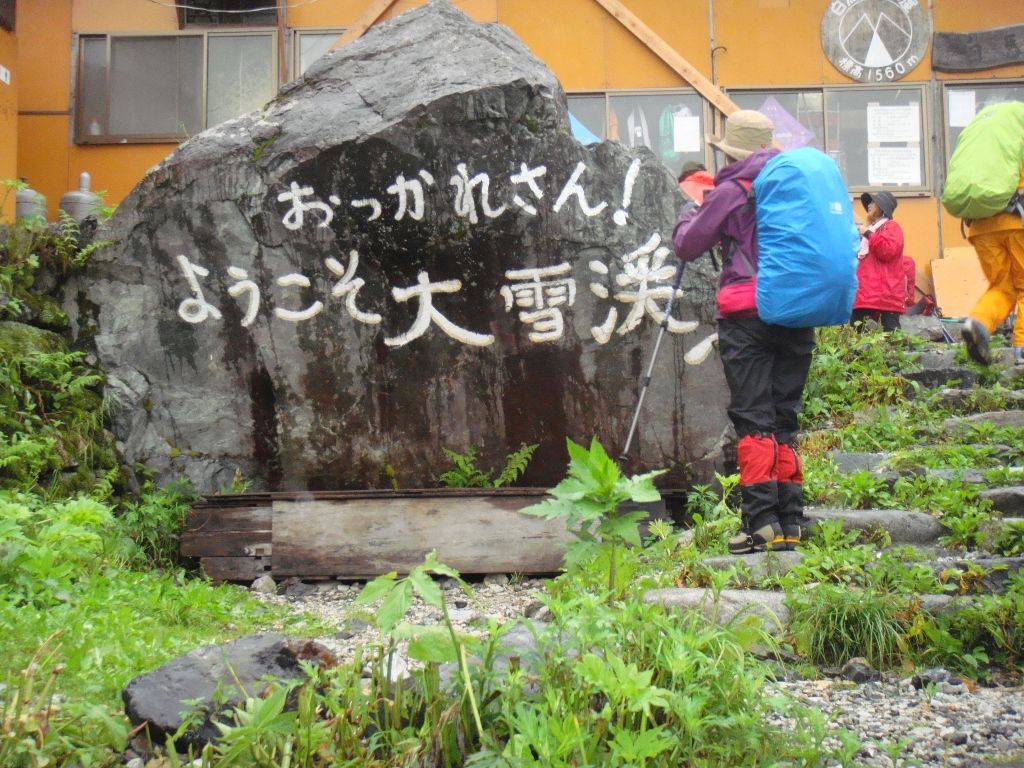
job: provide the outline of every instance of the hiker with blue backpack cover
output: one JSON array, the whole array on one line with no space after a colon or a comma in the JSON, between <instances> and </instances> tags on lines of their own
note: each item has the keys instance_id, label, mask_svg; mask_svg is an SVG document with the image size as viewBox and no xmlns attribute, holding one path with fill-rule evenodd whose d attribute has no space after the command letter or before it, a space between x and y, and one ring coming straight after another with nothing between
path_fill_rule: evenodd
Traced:
<instances>
[{"instance_id":1,"label":"hiker with blue backpack cover","mask_svg":"<svg viewBox=\"0 0 1024 768\"><path fill-rule=\"evenodd\" d=\"M783 153L773 147L773 124L769 118L753 110L738 110L727 118L723 136L707 140L728 158L700 207L689 201L683 208L673 234L674 250L683 265L720 245L723 261L717 300L718 346L730 392L728 414L736 432L743 529L728 542L731 553L795 548L801 538L803 511L802 463L796 449L798 418L815 342L815 326L848 322L856 286L856 254L858 239L847 191L834 162L818 150L806 148Z\"/></svg>"}]
</instances>

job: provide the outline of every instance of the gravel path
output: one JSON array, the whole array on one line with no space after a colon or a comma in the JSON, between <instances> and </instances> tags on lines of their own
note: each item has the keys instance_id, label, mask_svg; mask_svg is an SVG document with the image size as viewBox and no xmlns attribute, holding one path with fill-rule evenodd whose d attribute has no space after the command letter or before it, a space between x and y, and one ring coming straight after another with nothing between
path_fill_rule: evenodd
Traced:
<instances>
[{"instance_id":1,"label":"gravel path","mask_svg":"<svg viewBox=\"0 0 1024 768\"><path fill-rule=\"evenodd\" d=\"M912 765L963 768L998 766L1024 768L1024 689L970 687L951 677L927 689L916 689L910 680L889 679L860 685L841 679L781 681L768 684L768 694L782 693L827 715L829 731L848 729L862 742L855 759L857 765L886 767ZM473 585L473 601L452 581L441 584L453 623L463 631L484 634L487 620L508 621L520 616L533 616L542 607L536 597L543 587L541 580L510 581L500 574ZM324 582L312 585L297 583L285 588L285 595L261 595L262 599L285 605L297 612L308 612L339 628L334 637L320 638L341 660L348 659L356 646L380 640L370 625L354 616L359 607L352 605L362 586ZM428 625L441 621L439 612L416 599L407 618L411 623ZM780 714L773 717L775 724L790 729L799 727L795 721Z\"/></svg>"}]
</instances>

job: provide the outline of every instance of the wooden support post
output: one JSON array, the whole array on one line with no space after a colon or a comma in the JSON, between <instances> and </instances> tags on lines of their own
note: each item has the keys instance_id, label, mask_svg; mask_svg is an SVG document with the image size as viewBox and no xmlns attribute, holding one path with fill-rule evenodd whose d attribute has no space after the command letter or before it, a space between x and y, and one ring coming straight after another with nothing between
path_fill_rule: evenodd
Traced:
<instances>
[{"instance_id":1,"label":"wooden support post","mask_svg":"<svg viewBox=\"0 0 1024 768\"><path fill-rule=\"evenodd\" d=\"M737 110L738 106L720 89L673 49L669 44L646 25L619 0L595 0L599 4L685 80L717 109L727 116Z\"/></svg>"},{"instance_id":2,"label":"wooden support post","mask_svg":"<svg viewBox=\"0 0 1024 768\"><path fill-rule=\"evenodd\" d=\"M355 24L344 32L332 46L332 50L337 49L358 38L371 26L394 4L397 0L372 0Z\"/></svg>"}]
</instances>

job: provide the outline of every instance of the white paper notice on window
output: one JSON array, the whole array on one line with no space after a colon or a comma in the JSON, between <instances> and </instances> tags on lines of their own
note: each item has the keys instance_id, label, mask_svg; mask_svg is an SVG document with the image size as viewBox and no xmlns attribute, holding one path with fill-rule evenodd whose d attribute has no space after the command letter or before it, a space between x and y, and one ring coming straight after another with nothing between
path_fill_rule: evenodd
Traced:
<instances>
[{"instance_id":1,"label":"white paper notice on window","mask_svg":"<svg viewBox=\"0 0 1024 768\"><path fill-rule=\"evenodd\" d=\"M867 143L872 144L887 142L920 143L920 109L918 104L913 103L905 106L882 106L875 104L869 104L866 109L867 129Z\"/></svg>"},{"instance_id":2,"label":"white paper notice on window","mask_svg":"<svg viewBox=\"0 0 1024 768\"><path fill-rule=\"evenodd\" d=\"M673 117L673 150L678 153L689 153L701 151L702 147L700 132L700 117L696 116L676 113Z\"/></svg>"},{"instance_id":3,"label":"white paper notice on window","mask_svg":"<svg viewBox=\"0 0 1024 768\"><path fill-rule=\"evenodd\" d=\"M909 147L868 147L868 181L870 186L893 185L902 185L921 186L922 182L921 175L920 148L915 146Z\"/></svg>"},{"instance_id":4,"label":"white paper notice on window","mask_svg":"<svg viewBox=\"0 0 1024 768\"><path fill-rule=\"evenodd\" d=\"M975 90L949 90L949 113L948 118L950 127L965 127L972 120L976 113Z\"/></svg>"}]
</instances>

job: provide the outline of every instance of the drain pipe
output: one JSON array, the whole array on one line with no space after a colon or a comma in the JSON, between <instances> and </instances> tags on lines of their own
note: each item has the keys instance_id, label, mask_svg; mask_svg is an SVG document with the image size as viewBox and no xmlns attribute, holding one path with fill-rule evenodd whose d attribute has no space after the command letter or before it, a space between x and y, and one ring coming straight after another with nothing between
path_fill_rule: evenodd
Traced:
<instances>
[{"instance_id":1,"label":"drain pipe","mask_svg":"<svg viewBox=\"0 0 1024 768\"><path fill-rule=\"evenodd\" d=\"M279 70L278 81L280 85L289 82L289 68L288 64L289 54L286 37L287 31L287 16L288 0L278 0L278 32Z\"/></svg>"},{"instance_id":2,"label":"drain pipe","mask_svg":"<svg viewBox=\"0 0 1024 768\"><path fill-rule=\"evenodd\" d=\"M720 49L715 43L714 0L708 0L709 29L710 55L710 79L713 84L717 85L716 61L716 51ZM724 51L724 46L720 48Z\"/></svg>"},{"instance_id":3,"label":"drain pipe","mask_svg":"<svg viewBox=\"0 0 1024 768\"><path fill-rule=\"evenodd\" d=\"M932 121L933 139L932 143L933 149L932 169L933 173L933 188L935 199L938 252L938 258L942 258L944 253L944 243L942 221L941 190L944 183L945 167L946 160L945 153L946 148L945 143L945 103L943 90L933 68L931 72ZM934 35L934 9L930 3L928 9L930 25ZM932 293L935 294L934 281L929 268L929 276L932 280Z\"/></svg>"},{"instance_id":4,"label":"drain pipe","mask_svg":"<svg viewBox=\"0 0 1024 768\"><path fill-rule=\"evenodd\" d=\"M717 68L716 61L718 52L727 50L726 46L716 45L715 20L715 0L708 0L708 15L709 31L710 53L710 80L713 85L717 86ZM722 115L717 109L713 109L712 114L712 118L711 133L717 133L721 130Z\"/></svg>"}]
</instances>

